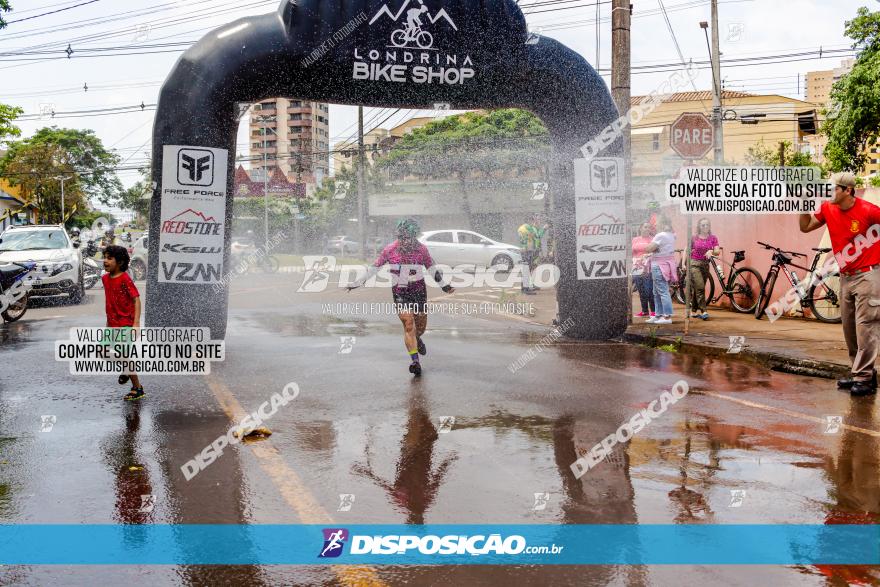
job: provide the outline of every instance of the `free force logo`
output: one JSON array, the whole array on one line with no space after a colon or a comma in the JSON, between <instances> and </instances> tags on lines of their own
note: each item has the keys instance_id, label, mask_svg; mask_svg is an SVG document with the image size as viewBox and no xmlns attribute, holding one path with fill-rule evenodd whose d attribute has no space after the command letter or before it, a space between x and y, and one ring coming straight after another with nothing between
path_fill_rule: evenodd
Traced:
<instances>
[{"instance_id":1,"label":"free force logo","mask_svg":"<svg viewBox=\"0 0 880 587\"><path fill-rule=\"evenodd\" d=\"M619 190L619 175L617 162L613 160L601 159L595 159L590 162L590 180L592 190L598 192L612 192Z\"/></svg>"},{"instance_id":2,"label":"free force logo","mask_svg":"<svg viewBox=\"0 0 880 587\"><path fill-rule=\"evenodd\" d=\"M349 530L342 528L326 528L322 530L324 538L322 549L317 558L335 558L340 556L343 551L343 547L349 536Z\"/></svg>"},{"instance_id":3,"label":"free force logo","mask_svg":"<svg viewBox=\"0 0 880 587\"><path fill-rule=\"evenodd\" d=\"M185 148L178 151L178 167L177 180L181 185L196 186L211 186L214 182L214 155L212 151L200 149Z\"/></svg>"}]
</instances>

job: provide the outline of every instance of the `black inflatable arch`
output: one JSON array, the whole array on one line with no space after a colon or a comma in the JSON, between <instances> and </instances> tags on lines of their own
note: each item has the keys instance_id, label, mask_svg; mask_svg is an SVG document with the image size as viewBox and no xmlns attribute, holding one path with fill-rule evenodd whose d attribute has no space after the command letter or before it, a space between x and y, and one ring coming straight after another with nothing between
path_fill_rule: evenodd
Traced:
<instances>
[{"instance_id":1,"label":"black inflatable arch","mask_svg":"<svg viewBox=\"0 0 880 587\"><path fill-rule=\"evenodd\" d=\"M561 274L557 290L558 314L568 336L591 339L607 339L620 336L627 326L626 271L602 279L578 277L574 159L581 157L579 149L617 119L618 113L602 79L580 55L553 40L529 34L521 11L512 0L424 0L389 0L385 2L329 0L283 0L277 12L235 21L206 35L180 58L161 89L153 136L153 189L149 238L148 298L145 312L146 326L208 326L216 339L226 336L228 289L218 283L228 267L233 198L232 190L239 104L277 97L366 106L430 109L437 103L450 103L454 109L517 107L532 111L546 124L551 136L550 190L554 193L557 260ZM422 27L431 37L404 38L408 11L418 7ZM618 231L627 223L623 198L616 198L611 211ZM604 157L621 157L621 142L617 139L600 154Z\"/></svg>"}]
</instances>

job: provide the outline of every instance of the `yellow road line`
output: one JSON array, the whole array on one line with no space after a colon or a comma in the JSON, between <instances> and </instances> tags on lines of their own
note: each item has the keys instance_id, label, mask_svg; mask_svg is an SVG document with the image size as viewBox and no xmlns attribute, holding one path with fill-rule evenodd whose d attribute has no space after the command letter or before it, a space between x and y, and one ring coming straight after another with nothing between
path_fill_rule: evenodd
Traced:
<instances>
[{"instance_id":1,"label":"yellow road line","mask_svg":"<svg viewBox=\"0 0 880 587\"><path fill-rule=\"evenodd\" d=\"M249 445L263 470L270 478L285 500L304 524L335 525L334 521L330 515L313 496L298 474L285 462L280 453L270 440L264 440L258 443ZM373 586L377 587L387 585L379 578L375 568L366 566L332 565L331 569L343 584L359 587ZM232 393L226 384L213 375L208 375L205 380L226 414L233 423L238 423L247 413Z\"/></svg>"}]
</instances>

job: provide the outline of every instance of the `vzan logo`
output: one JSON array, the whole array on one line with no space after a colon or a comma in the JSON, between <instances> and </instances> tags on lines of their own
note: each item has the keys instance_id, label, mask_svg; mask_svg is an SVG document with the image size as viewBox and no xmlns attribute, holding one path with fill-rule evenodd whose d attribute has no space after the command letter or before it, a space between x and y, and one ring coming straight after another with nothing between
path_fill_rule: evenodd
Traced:
<instances>
[{"instance_id":1,"label":"vzan logo","mask_svg":"<svg viewBox=\"0 0 880 587\"><path fill-rule=\"evenodd\" d=\"M372 25L383 16L397 24L399 28L392 28L389 43L384 50L376 48L354 48L353 79L359 80L425 84L459 85L474 77L473 63L469 55L460 56L443 52L435 48L435 35L442 30L437 25L441 20L454 31L458 31L457 25L443 7L433 14L422 0L405 0L395 13L385 3L368 22Z\"/></svg>"},{"instance_id":2,"label":"vzan logo","mask_svg":"<svg viewBox=\"0 0 880 587\"><path fill-rule=\"evenodd\" d=\"M211 186L214 181L214 153L208 150L196 149L181 149L178 154L178 181L181 185L198 186Z\"/></svg>"}]
</instances>

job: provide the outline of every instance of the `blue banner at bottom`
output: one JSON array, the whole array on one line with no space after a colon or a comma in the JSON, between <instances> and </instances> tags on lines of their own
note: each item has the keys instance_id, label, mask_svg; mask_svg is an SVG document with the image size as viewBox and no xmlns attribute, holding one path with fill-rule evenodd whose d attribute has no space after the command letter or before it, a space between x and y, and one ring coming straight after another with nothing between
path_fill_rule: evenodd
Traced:
<instances>
[{"instance_id":1,"label":"blue banner at bottom","mask_svg":"<svg viewBox=\"0 0 880 587\"><path fill-rule=\"evenodd\" d=\"M0 525L0 564L53 565L305 565L336 564L401 565L483 564L496 565L722 565L786 565L799 564L880 565L880 525L382 525L319 526L315 525Z\"/></svg>"}]
</instances>

